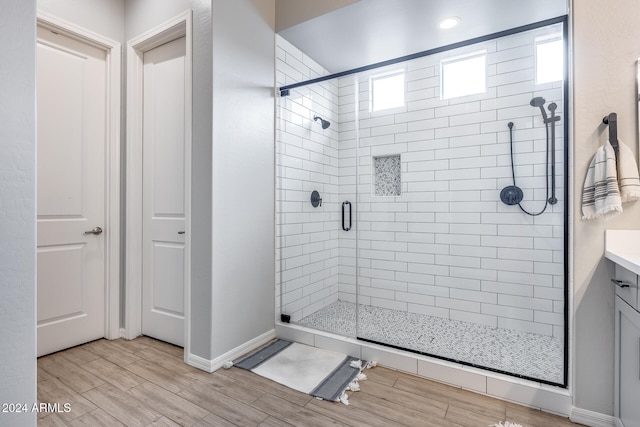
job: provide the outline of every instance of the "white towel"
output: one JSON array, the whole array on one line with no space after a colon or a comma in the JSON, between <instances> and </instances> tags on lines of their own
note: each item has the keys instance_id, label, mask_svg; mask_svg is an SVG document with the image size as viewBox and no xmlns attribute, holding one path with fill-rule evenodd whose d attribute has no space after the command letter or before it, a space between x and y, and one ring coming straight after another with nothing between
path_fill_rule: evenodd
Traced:
<instances>
[{"instance_id":1,"label":"white towel","mask_svg":"<svg viewBox=\"0 0 640 427\"><path fill-rule=\"evenodd\" d=\"M635 160L635 156L626 144L619 140L618 165L618 173L619 171L618 181L620 190L620 194L622 203L632 202L638 200L640 197L640 179L638 171L638 167Z\"/></svg>"},{"instance_id":2,"label":"white towel","mask_svg":"<svg viewBox=\"0 0 640 427\"><path fill-rule=\"evenodd\" d=\"M622 212L622 202L617 178L616 161L615 153L609 141L608 141L597 150L589 166L584 184L582 198L582 206L583 220L594 219L616 215Z\"/></svg>"}]
</instances>

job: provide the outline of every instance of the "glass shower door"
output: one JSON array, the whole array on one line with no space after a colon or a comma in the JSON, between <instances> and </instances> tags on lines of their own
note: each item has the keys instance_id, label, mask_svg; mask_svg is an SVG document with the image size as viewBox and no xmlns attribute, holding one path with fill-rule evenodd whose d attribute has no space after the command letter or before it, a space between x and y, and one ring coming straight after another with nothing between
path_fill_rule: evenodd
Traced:
<instances>
[{"instance_id":1,"label":"glass shower door","mask_svg":"<svg viewBox=\"0 0 640 427\"><path fill-rule=\"evenodd\" d=\"M565 198L565 105L563 24L554 24L359 73L358 77L357 146L357 338L364 340L556 385L565 383ZM517 186L523 194L521 202L501 201L503 189Z\"/></svg>"},{"instance_id":2,"label":"glass shower door","mask_svg":"<svg viewBox=\"0 0 640 427\"><path fill-rule=\"evenodd\" d=\"M355 124L353 120L353 92L345 94L350 88L342 79L334 79L290 90L288 95L279 98L277 161L277 230L281 315L281 320L355 338L355 259L355 155Z\"/></svg>"}]
</instances>

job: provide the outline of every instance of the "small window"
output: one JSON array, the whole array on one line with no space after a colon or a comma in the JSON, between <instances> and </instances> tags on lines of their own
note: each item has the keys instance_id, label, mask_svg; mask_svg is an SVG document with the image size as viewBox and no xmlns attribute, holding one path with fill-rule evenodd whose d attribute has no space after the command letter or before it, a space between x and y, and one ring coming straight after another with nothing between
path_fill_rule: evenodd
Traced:
<instances>
[{"instance_id":1,"label":"small window","mask_svg":"<svg viewBox=\"0 0 640 427\"><path fill-rule=\"evenodd\" d=\"M441 61L441 99L447 99L482 93L486 92L486 52L483 52L461 57L452 58Z\"/></svg>"},{"instance_id":2,"label":"small window","mask_svg":"<svg viewBox=\"0 0 640 427\"><path fill-rule=\"evenodd\" d=\"M563 80L563 44L561 38L553 37L555 38L548 38L536 41L536 84L542 84Z\"/></svg>"},{"instance_id":3,"label":"small window","mask_svg":"<svg viewBox=\"0 0 640 427\"><path fill-rule=\"evenodd\" d=\"M374 76L370 77L370 111L378 111L401 107L405 106L405 75L404 71L397 71Z\"/></svg>"}]
</instances>

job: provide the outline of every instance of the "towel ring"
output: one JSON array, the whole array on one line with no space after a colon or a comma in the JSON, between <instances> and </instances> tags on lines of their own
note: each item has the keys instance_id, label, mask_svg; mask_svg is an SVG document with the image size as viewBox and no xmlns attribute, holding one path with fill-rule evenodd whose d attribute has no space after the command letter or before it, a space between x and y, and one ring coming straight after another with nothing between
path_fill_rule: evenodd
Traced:
<instances>
[{"instance_id":1,"label":"towel ring","mask_svg":"<svg viewBox=\"0 0 640 427\"><path fill-rule=\"evenodd\" d=\"M617 155L619 147L618 143L617 132L617 113L613 112L606 116L602 120L605 125L608 125L609 131L609 141Z\"/></svg>"}]
</instances>

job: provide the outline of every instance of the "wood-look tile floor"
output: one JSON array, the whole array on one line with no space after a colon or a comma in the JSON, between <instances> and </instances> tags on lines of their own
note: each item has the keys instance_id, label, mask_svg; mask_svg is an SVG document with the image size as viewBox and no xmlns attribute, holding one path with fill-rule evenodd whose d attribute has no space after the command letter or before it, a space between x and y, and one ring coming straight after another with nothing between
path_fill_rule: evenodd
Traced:
<instances>
[{"instance_id":1,"label":"wood-look tile floor","mask_svg":"<svg viewBox=\"0 0 640 427\"><path fill-rule=\"evenodd\" d=\"M182 360L183 349L146 337L131 340L99 340L38 359L38 402L71 404L71 412L39 413L38 426L329 426L424 426L483 427L507 420L531 427L562 427L576 425L563 418L380 367L366 371L368 380L361 383L361 391L351 395L349 406L315 399L238 368L222 369L210 374L184 364Z\"/></svg>"}]
</instances>

